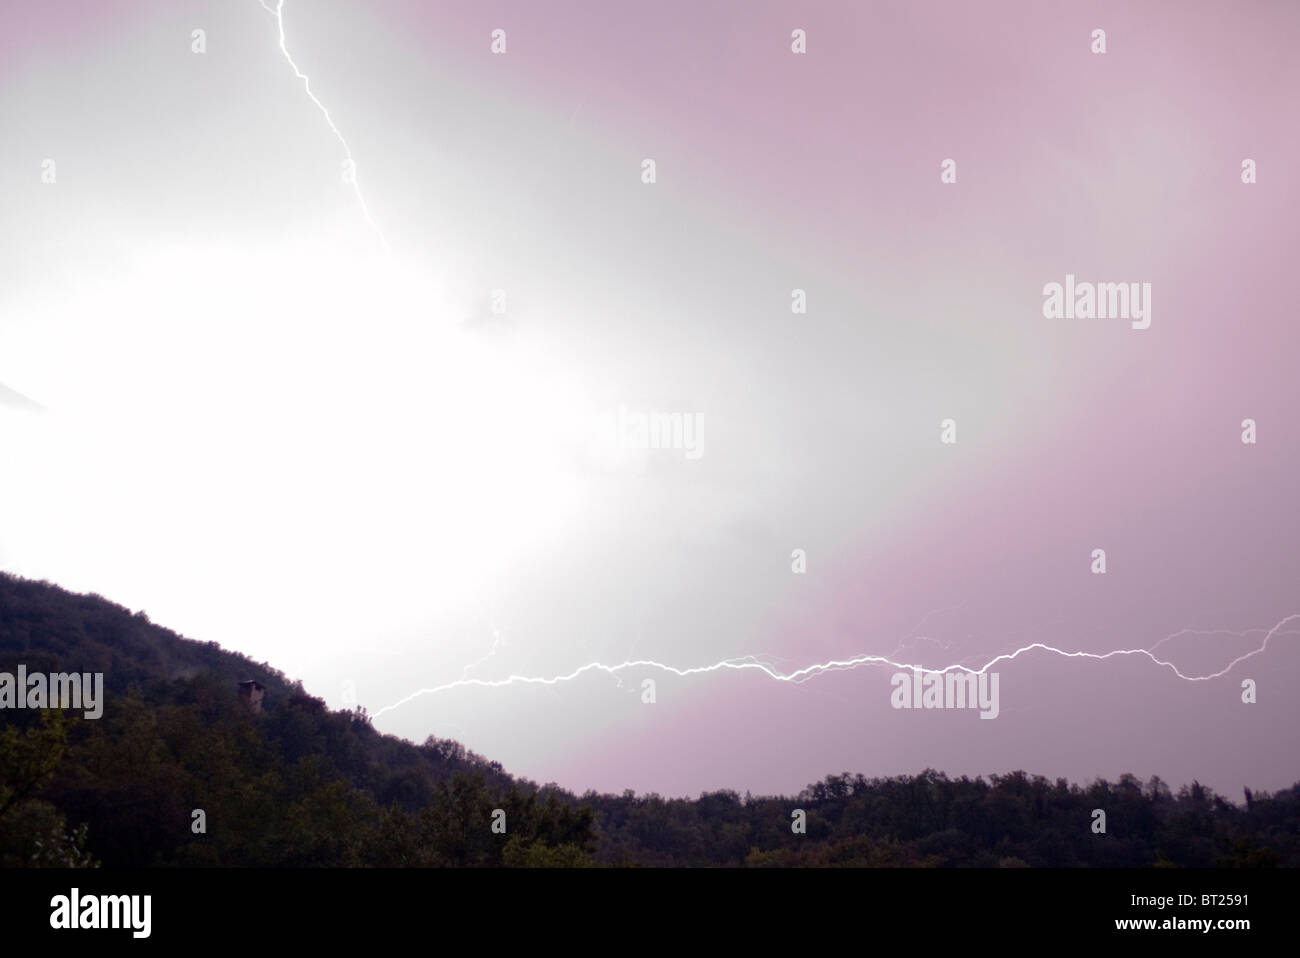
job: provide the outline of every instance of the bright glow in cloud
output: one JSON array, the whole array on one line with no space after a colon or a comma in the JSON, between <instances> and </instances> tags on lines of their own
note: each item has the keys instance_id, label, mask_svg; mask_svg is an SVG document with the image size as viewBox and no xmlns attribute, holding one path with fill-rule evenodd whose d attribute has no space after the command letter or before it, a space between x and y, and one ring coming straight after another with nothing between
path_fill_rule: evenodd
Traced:
<instances>
[{"instance_id":1,"label":"bright glow in cloud","mask_svg":"<svg viewBox=\"0 0 1300 958\"><path fill-rule=\"evenodd\" d=\"M92 283L5 337L4 347L25 356L24 380L50 409L44 417L6 414L11 461L23 464L0 477L5 544L27 573L130 602L142 581L175 608L167 614L150 600L152 616L198 634L231 634L220 608L231 590L250 589L252 605L240 599L236 621L270 623L345 643L348 625L371 627L461 602L513 557L561 529L579 501L580 481L565 458L585 412L579 391L522 342L484 339L466 331L437 286L408 264L389 257L353 258L318 240L259 250L194 249L142 255L127 274Z\"/></svg>"}]
</instances>

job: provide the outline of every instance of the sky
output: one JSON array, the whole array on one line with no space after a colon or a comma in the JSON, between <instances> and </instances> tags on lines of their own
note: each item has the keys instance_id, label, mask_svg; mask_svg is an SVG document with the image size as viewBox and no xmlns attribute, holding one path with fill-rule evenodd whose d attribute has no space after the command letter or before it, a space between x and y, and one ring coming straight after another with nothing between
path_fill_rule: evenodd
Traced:
<instances>
[{"instance_id":1,"label":"sky","mask_svg":"<svg viewBox=\"0 0 1300 958\"><path fill-rule=\"evenodd\" d=\"M0 569L118 601L181 633L270 662L335 707L363 705L383 732L456 739L519 775L581 791L792 793L829 773L983 775L1019 770L1082 782L1128 773L1221 790L1280 789L1300 780L1300 535L1295 478L1300 461L1292 271L1298 250L1297 7L1287 3L657 3L320 0L185 2L49 0L0 10ZM893 674L908 666L997 671L999 711L894 708ZM1077 282L1150 284L1148 320L1045 316L1045 286ZM629 420L678 416L673 448L640 448Z\"/></svg>"}]
</instances>

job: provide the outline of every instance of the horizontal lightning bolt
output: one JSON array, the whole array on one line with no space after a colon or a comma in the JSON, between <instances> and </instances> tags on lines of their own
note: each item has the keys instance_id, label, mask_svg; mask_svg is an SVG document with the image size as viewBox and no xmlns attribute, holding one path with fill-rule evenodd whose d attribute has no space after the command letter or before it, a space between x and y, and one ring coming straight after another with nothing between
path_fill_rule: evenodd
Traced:
<instances>
[{"instance_id":1,"label":"horizontal lightning bolt","mask_svg":"<svg viewBox=\"0 0 1300 958\"><path fill-rule=\"evenodd\" d=\"M1284 618L1268 630L1259 647L1235 658L1220 671L1204 675L1187 675L1171 662L1158 658L1153 650L1174 637L1195 631L1186 629L1163 638L1150 649L1123 649L1102 653L1067 651L1038 642L998 655L977 669L957 664L936 668L895 661L885 656L865 655L813 664L789 673L783 673L753 656L728 659L708 665L680 668L652 660L633 660L611 665L593 661L566 674L547 677L515 675L493 680L466 677L434 687L421 689L374 713L374 719L419 697L465 687L495 688L519 684L551 686L571 681L589 672L602 672L612 675L631 669L651 668L681 677L727 670L735 671L756 670L776 681L797 684L827 673L854 669L866 665L887 665L899 670L915 670L928 674L943 674L955 670L979 675L1000 662L1012 660L1031 651L1042 651L1066 658L1081 658L1103 660L1118 656L1142 656L1159 666L1167 668L1182 680L1196 683L1223 677L1237 665L1263 652L1272 637L1280 632L1285 625L1300 618L1300 612Z\"/></svg>"},{"instance_id":2,"label":"horizontal lightning bolt","mask_svg":"<svg viewBox=\"0 0 1300 958\"><path fill-rule=\"evenodd\" d=\"M298 67L287 48L283 16L284 0L276 0L276 5L272 7L264 0L259 0L260 5L276 18L279 36L279 47L285 58L298 78L303 81L305 91L310 100L319 108L329 127L343 147L348 165L349 179L366 221L375 232L386 250L392 250L382 231L372 217L358 181L357 168L349 144L333 120L329 111L311 90L310 80Z\"/></svg>"}]
</instances>

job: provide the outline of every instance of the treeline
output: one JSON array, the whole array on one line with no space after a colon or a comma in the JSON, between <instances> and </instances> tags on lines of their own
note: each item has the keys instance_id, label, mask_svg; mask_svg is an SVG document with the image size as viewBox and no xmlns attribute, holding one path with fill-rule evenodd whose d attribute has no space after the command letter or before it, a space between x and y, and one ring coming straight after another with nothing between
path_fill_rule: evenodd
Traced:
<instances>
[{"instance_id":1,"label":"treeline","mask_svg":"<svg viewBox=\"0 0 1300 958\"><path fill-rule=\"evenodd\" d=\"M1273 796L1246 792L1245 808L1232 804L1196 782L1174 793L1156 777L1143 784L1131 775L1082 787L1019 772L1003 776L953 779L929 769L920 775L869 779L861 775L833 775L791 798L756 798L722 790L691 800L625 794L619 798L589 793L582 798L597 811L598 861L665 866L1040 867L1264 867L1300 865L1300 785ZM1094 832L1095 809L1105 812L1105 833ZM794 833L795 812L803 811L803 833Z\"/></svg>"},{"instance_id":2,"label":"treeline","mask_svg":"<svg viewBox=\"0 0 1300 958\"><path fill-rule=\"evenodd\" d=\"M634 795L574 794L514 777L454 742L430 738L421 746L375 732L363 712L332 711L268 665L176 635L98 597L73 595L47 584L0 575L0 670L104 672L107 702L101 720L85 720L78 711L0 710L0 866L166 867L171 866L876 866L1251 867L1300 864L1300 786L1272 796L1247 794L1243 808L1194 783L1174 793L1156 778L1143 784L1131 776L1085 787L1025 775L955 780L935 772L889 779L834 775L791 798L753 797L723 790L693 800ZM253 714L237 696L237 683L250 677L266 685L263 714ZM1094 808L1106 812L1106 833L1093 832Z\"/></svg>"}]
</instances>

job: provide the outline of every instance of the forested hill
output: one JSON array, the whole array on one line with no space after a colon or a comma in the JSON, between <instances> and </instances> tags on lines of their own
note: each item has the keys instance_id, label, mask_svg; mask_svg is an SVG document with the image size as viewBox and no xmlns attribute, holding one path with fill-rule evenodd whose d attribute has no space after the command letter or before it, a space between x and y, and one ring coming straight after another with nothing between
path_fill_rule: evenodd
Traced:
<instances>
[{"instance_id":1,"label":"forested hill","mask_svg":"<svg viewBox=\"0 0 1300 958\"><path fill-rule=\"evenodd\" d=\"M1094 783L1086 787L1016 773L984 779L951 779L937 772L885 779L833 775L793 797L750 797L726 790L692 799L570 793L517 778L454 742L430 738L421 746L374 731L363 712L332 711L268 664L178 635L108 601L0 573L0 673L102 672L106 691L102 718L92 720L73 710L0 709L0 867L53 865L154 866L269 866L872 865L885 866L1259 866L1300 864L1300 786L1272 796L1247 794L1243 808L1194 783L1174 793L1157 779ZM237 684L251 678L266 687L260 712L240 699ZM1094 808L1107 811L1107 834L1092 832ZM804 812L806 831L792 830L796 809Z\"/></svg>"},{"instance_id":2,"label":"forested hill","mask_svg":"<svg viewBox=\"0 0 1300 958\"><path fill-rule=\"evenodd\" d=\"M186 639L168 629L152 624L144 612L134 613L99 596L74 594L52 585L0 574L0 670L12 671L18 661L26 664L28 672L49 671L103 672L107 689L114 695L123 695L134 684L155 692L168 687L171 681L205 674L234 688L237 682L252 678L264 684L268 708L299 691L274 667L222 649L215 642L203 643Z\"/></svg>"},{"instance_id":3,"label":"forested hill","mask_svg":"<svg viewBox=\"0 0 1300 958\"><path fill-rule=\"evenodd\" d=\"M536 784L517 780L454 741L430 738L421 746L374 731L363 712L332 711L274 667L207 643L189 640L97 595L77 595L57 587L0 573L0 673L14 673L103 672L105 703L101 719L87 720L79 710L52 710L45 720L34 710L0 709L0 865L24 864L39 841L38 863L67 863L85 856L114 867L165 864L281 865L359 864L372 859L366 826L385 825L397 844L415 845L421 827L461 830L457 821L407 823L404 816L447 801L466 814L478 815L475 804L521 810L511 837L537 839L526 828L547 826L541 837L563 846L570 827L585 836L588 825L570 796L539 795ZM480 848L444 848L451 860L497 862L504 843L488 841ZM251 679L264 685L263 709L255 716L238 694L239 683ZM203 809L207 832L195 835L193 810ZM406 852L394 849L392 864L406 863Z\"/></svg>"}]
</instances>

